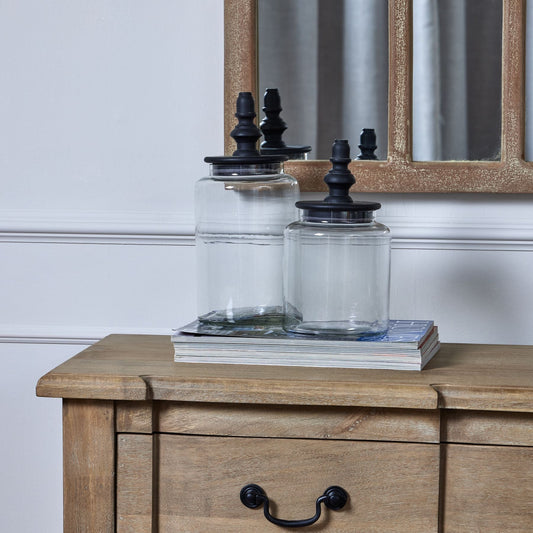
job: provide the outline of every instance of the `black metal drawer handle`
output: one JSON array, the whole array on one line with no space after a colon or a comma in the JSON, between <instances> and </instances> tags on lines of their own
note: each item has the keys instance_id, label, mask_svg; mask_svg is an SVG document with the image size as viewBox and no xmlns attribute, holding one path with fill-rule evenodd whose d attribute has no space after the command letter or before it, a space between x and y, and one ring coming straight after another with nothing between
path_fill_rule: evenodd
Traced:
<instances>
[{"instance_id":1,"label":"black metal drawer handle","mask_svg":"<svg viewBox=\"0 0 533 533\"><path fill-rule=\"evenodd\" d=\"M336 486L329 487L316 501L316 512L314 516L308 519L300 520L285 520L273 517L269 511L269 500L265 492L260 486L253 484L248 484L241 489L240 496L241 502L250 509L255 509L264 503L264 515L266 519L276 525L283 527L302 527L314 524L321 517L321 503L324 503L327 508L334 510L341 510L347 502L348 498L348 494L343 488Z\"/></svg>"}]
</instances>

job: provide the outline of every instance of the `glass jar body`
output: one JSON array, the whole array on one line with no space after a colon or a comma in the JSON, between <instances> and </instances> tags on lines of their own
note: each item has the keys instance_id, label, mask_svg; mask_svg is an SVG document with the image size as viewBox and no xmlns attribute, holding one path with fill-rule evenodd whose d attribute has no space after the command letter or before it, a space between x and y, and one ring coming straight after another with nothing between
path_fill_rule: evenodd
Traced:
<instances>
[{"instance_id":1,"label":"glass jar body","mask_svg":"<svg viewBox=\"0 0 533 533\"><path fill-rule=\"evenodd\" d=\"M197 182L195 193L197 265L198 269L198 317L201 322L222 325L254 324L280 323L282 316L282 276L283 230L296 216L294 204L299 198L299 185L293 177L283 173L280 164L263 167L259 165L247 167L212 169L212 175Z\"/></svg>"},{"instance_id":2,"label":"glass jar body","mask_svg":"<svg viewBox=\"0 0 533 533\"><path fill-rule=\"evenodd\" d=\"M284 237L284 328L289 332L310 334L354 336L383 333L388 328L389 314L390 267L390 232L387 227L372 220L361 224L310 223L305 221L294 222L286 228Z\"/></svg>"}]
</instances>

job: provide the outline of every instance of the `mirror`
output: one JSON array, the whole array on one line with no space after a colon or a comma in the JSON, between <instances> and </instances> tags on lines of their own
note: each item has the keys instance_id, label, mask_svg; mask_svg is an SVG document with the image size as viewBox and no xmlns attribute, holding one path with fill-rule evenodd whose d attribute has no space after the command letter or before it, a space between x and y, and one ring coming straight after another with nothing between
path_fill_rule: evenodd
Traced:
<instances>
[{"instance_id":1,"label":"mirror","mask_svg":"<svg viewBox=\"0 0 533 533\"><path fill-rule=\"evenodd\" d=\"M311 159L329 159L334 139L350 139L352 147L352 157L356 156L360 133L364 127L376 130L378 148L375 153L380 160L387 158L388 53L388 0L258 0L258 17L259 103L262 107L262 93L267 88L279 88L283 110L282 117L289 126L282 139L288 144L312 145Z\"/></svg>"},{"instance_id":2,"label":"mirror","mask_svg":"<svg viewBox=\"0 0 533 533\"><path fill-rule=\"evenodd\" d=\"M501 145L501 89L502 33L502 0L449 0L445 2L435 2L424 0L413 0L413 157L414 161L451 160L476 160L495 161L500 159Z\"/></svg>"},{"instance_id":3,"label":"mirror","mask_svg":"<svg viewBox=\"0 0 533 533\"><path fill-rule=\"evenodd\" d=\"M289 127L283 137L286 143L312 145L311 159L329 159L332 141L336 138L349 138L355 150L362 128L373 127L378 135L377 159L387 159L388 59L388 0L258 0L258 23L259 107L265 88L278 87L282 98L283 117ZM450 0L443 2L428 0L413 0L413 159L417 161L446 160L498 160L500 156L502 0Z\"/></svg>"},{"instance_id":4,"label":"mirror","mask_svg":"<svg viewBox=\"0 0 533 533\"><path fill-rule=\"evenodd\" d=\"M525 61L531 55L526 55L526 15L532 11L531 2L523 0L412 0L388 0L388 26L373 26L375 35L388 33L388 89L386 109L388 117L385 134L375 125L379 147L386 147L386 157L376 161L352 161L351 168L358 178L354 190L361 192L400 192L435 193L442 192L533 193L533 163L523 159L526 142L532 145L531 136L526 136L526 128L533 129L533 121L527 119ZM415 2L436 6L443 4L463 4L478 1L479 10L486 11L487 1L499 11L501 20L501 33L488 38L497 49L502 44L497 66L501 71L501 91L491 82L492 94L500 93L500 100L487 113L492 121L489 129L480 121L471 121L466 135L484 135L490 128L492 148L468 153L458 160L458 152L429 157L421 155L418 160L413 159L413 136L416 144L420 139L413 130L414 107L419 100L413 101L413 11ZM225 136L225 153L230 154L234 150L229 134L234 124L234 107L238 91L251 91L256 95L259 119L263 117L259 106L266 87L259 87L259 3L266 0L225 0L225 80L224 84ZM328 160L310 160L306 161L288 161L285 166L287 171L298 179L302 192L324 191L323 177L330 167ZM296 142L302 144L310 142L296 134L296 125L288 120L287 96L282 94L283 115ZM344 0L343 8L351 1L364 8L375 3L362 0ZM305 106L304 114L320 115L312 103ZM443 119L441 114L429 112L428 117L437 123ZM327 129L322 117L318 116L316 130ZM318 6L324 0L303 0L306 5ZM280 64L302 59L285 57ZM474 69L467 72L470 77L479 75ZM358 142L349 135L352 146L357 146ZM330 53L320 49L320 57ZM272 84L279 85L280 81L272 78ZM286 5L293 4L292 0L284 0ZM445 27L456 23L453 18ZM330 0L326 4L333 4L338 0ZM499 137L492 134L500 130ZM476 158L467 161L463 157ZM450 160L435 160L434 157Z\"/></svg>"}]
</instances>

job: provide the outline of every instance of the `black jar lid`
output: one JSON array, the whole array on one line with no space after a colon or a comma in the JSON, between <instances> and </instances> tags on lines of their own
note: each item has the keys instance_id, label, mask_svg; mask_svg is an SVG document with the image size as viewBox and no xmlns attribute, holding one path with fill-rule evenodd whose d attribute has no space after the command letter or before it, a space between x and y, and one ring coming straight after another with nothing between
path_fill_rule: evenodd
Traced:
<instances>
[{"instance_id":1,"label":"black jar lid","mask_svg":"<svg viewBox=\"0 0 533 533\"><path fill-rule=\"evenodd\" d=\"M349 194L349 189L355 182L355 178L348 168L350 161L350 147L347 140L336 140L333 144L331 162L333 166L324 179L329 188L329 194L323 201L299 201L294 205L305 212L304 219L309 221L337 223L353 223L370 222L373 218L373 212L381 208L381 204L377 202L354 201Z\"/></svg>"},{"instance_id":2,"label":"black jar lid","mask_svg":"<svg viewBox=\"0 0 533 533\"><path fill-rule=\"evenodd\" d=\"M236 111L235 115L238 120L238 123L230 134L237 144L237 148L232 156L208 156L204 158L204 162L220 165L229 165L233 166L246 165L257 165L279 163L286 161L288 157L282 154L272 155L262 155L256 148L257 142L261 135L259 128L253 123L256 116L254 100L251 92L240 92L236 104Z\"/></svg>"},{"instance_id":3,"label":"black jar lid","mask_svg":"<svg viewBox=\"0 0 533 533\"><path fill-rule=\"evenodd\" d=\"M278 88L267 88L264 94L264 103L263 110L266 116L260 123L260 128L264 137L264 141L260 144L261 154L266 155L283 154L298 155L307 153L311 151L311 146L295 145L288 145L282 140L282 136L287 127L287 125L280 115L282 110L281 101Z\"/></svg>"}]
</instances>

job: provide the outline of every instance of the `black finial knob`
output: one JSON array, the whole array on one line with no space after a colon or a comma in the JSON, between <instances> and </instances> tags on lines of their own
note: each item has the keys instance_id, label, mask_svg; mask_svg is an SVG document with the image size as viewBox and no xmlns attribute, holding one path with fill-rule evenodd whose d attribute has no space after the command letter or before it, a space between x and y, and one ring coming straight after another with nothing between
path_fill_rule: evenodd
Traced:
<instances>
[{"instance_id":1,"label":"black finial knob","mask_svg":"<svg viewBox=\"0 0 533 533\"><path fill-rule=\"evenodd\" d=\"M297 208L304 210L303 220L324 223L367 223L373 221L373 212L382 206L376 202L370 202L354 201L349 194L350 187L355 183L355 179L348 167L351 160L350 155L350 147L347 140L335 140L332 149L332 155L331 159L332 167L324 179L329 188L329 195L322 201L300 201L295 204Z\"/></svg>"},{"instance_id":2,"label":"black finial knob","mask_svg":"<svg viewBox=\"0 0 533 533\"><path fill-rule=\"evenodd\" d=\"M261 153L265 155L285 154L292 159L304 159L307 153L311 151L311 147L302 145L287 145L282 139L282 135L288 126L280 116L282 110L280 94L278 88L267 88L264 94L264 107L262 108L266 116L259 124L265 140L261 144Z\"/></svg>"},{"instance_id":3,"label":"black finial knob","mask_svg":"<svg viewBox=\"0 0 533 533\"><path fill-rule=\"evenodd\" d=\"M254 123L254 118L256 117L254 100L251 92L240 92L236 104L236 111L235 115L238 120L238 123L230 134L237 144L237 149L232 156L260 156L259 152L256 147L257 141L261 136L261 132Z\"/></svg>"},{"instance_id":4,"label":"black finial knob","mask_svg":"<svg viewBox=\"0 0 533 533\"><path fill-rule=\"evenodd\" d=\"M376 141L376 137L375 130L370 128L364 128L361 133L360 137L360 141L359 148L361 152L357 157L358 160L376 160L377 156L373 153L377 148Z\"/></svg>"},{"instance_id":5,"label":"black finial knob","mask_svg":"<svg viewBox=\"0 0 533 533\"><path fill-rule=\"evenodd\" d=\"M261 149L270 148L285 148L286 144L282 139L283 132L287 129L287 125L280 116L282 110L279 92L277 88L267 88L264 94L264 107L262 108L266 116L260 123L260 127L265 139L261 144Z\"/></svg>"},{"instance_id":6,"label":"black finial knob","mask_svg":"<svg viewBox=\"0 0 533 533\"><path fill-rule=\"evenodd\" d=\"M329 195L325 198L324 202L331 203L352 203L353 201L349 194L350 187L355 183L355 179L348 166L351 161L350 154L350 148L348 140L335 140L332 147L332 156L330 160L333 166L324 179L329 188Z\"/></svg>"}]
</instances>

